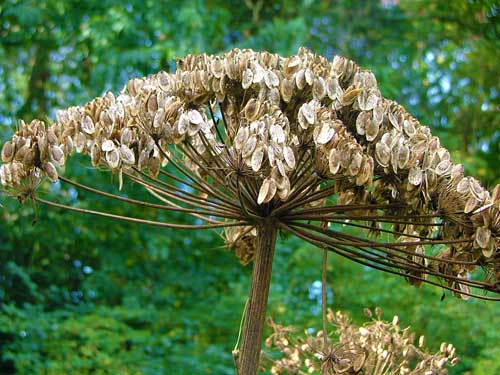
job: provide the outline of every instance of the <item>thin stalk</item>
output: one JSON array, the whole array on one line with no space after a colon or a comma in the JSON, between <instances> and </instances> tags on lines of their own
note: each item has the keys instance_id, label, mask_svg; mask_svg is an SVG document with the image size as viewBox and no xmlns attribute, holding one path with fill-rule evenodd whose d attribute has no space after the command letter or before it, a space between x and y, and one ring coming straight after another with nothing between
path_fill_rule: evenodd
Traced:
<instances>
[{"instance_id":1,"label":"thin stalk","mask_svg":"<svg viewBox=\"0 0 500 375\"><path fill-rule=\"evenodd\" d=\"M408 256L414 256L415 254L400 248L388 246L379 246L374 243L372 245L365 243L362 239L346 234L325 229L316 229L316 231L325 235L327 231L337 235L334 239L323 236L318 236L307 231L307 235L319 241L329 247L338 247L342 246L345 249L352 248L356 249L357 254L363 253L365 258L380 264L390 264L390 266L409 271L426 273L427 274L445 278L449 280L454 280L463 284L467 284L473 286L477 286L477 283L471 280L463 279L432 270L432 268L418 264L399 254L398 252L402 252ZM439 258L431 257L442 264L459 264L474 265L477 263L460 261L444 260ZM383 257L378 254L370 249L370 247L387 255ZM290 225L295 228L304 226L297 224ZM425 258L432 258L423 254L418 257ZM342 240L345 238L352 242ZM391 262L386 261L390 258Z\"/></svg>"},{"instance_id":2,"label":"thin stalk","mask_svg":"<svg viewBox=\"0 0 500 375\"><path fill-rule=\"evenodd\" d=\"M168 201L150 189L148 191L158 199L168 204L169 205L162 205L133 199L102 191L66 178L62 176L58 176L60 180L73 186L108 198L123 201L127 203L139 205L145 207L166 210L168 211L183 212L204 220L209 221L208 218L200 215L208 215L231 219L240 220L244 219L240 216L230 215L226 212L222 211L198 210L186 208L180 206L170 201Z\"/></svg>"},{"instance_id":3,"label":"thin stalk","mask_svg":"<svg viewBox=\"0 0 500 375\"><path fill-rule=\"evenodd\" d=\"M173 199L190 205L195 207L206 208L209 206L219 209L238 213L237 206L231 206L223 202L217 202L209 200L210 199L200 197L160 180L147 175L140 171L139 174L149 180L155 183L150 183L129 173L125 172L125 175L137 183L145 187L149 187L158 193L169 197Z\"/></svg>"},{"instance_id":4,"label":"thin stalk","mask_svg":"<svg viewBox=\"0 0 500 375\"><path fill-rule=\"evenodd\" d=\"M301 230L294 226L289 226L283 222L278 225L285 228L296 235L321 248L325 248L364 265L387 272L400 275L431 284L440 286L446 289L466 295L473 296L484 299L500 300L495 298L483 297L473 294L448 286L439 284L431 281L424 277L419 277L414 274L410 274L407 272L415 272L435 276L446 280L449 282L453 282L481 289L487 291L497 291L496 287L490 283L478 281L471 279L464 279L448 274L436 271L428 267L423 268L414 262L404 263L396 261L395 258L402 258L395 254L390 262L385 257L380 257L366 248L353 245L347 245L341 242L333 243L329 240ZM445 264L450 262L441 261Z\"/></svg>"},{"instance_id":5,"label":"thin stalk","mask_svg":"<svg viewBox=\"0 0 500 375\"><path fill-rule=\"evenodd\" d=\"M80 208L57 203L37 197L33 197L35 201L51 206L76 212L89 214L136 223L169 228L180 229L189 229L193 230L204 229L220 228L245 225L248 223L244 221L239 221L216 224L203 224L197 225L179 224L175 224L155 221L131 217L113 214L99 211Z\"/></svg>"},{"instance_id":6,"label":"thin stalk","mask_svg":"<svg viewBox=\"0 0 500 375\"><path fill-rule=\"evenodd\" d=\"M494 301L500 301L500 298L463 291L453 287L427 279L427 278L414 275L410 275L398 269L392 269L386 264L376 264L372 263L365 257L350 249L347 250L341 246L328 246L326 249L351 260L357 263L388 273L411 278L429 284L468 296L480 299ZM321 248L326 247L323 242L311 238L303 232L297 230L284 223L280 222L278 226L315 245ZM474 282L474 286L483 290L498 293L498 289L493 284L489 285L485 283ZM460 283L465 283L466 279L456 280L457 278L453 278L447 277ZM439 276L444 277L447 275L442 274Z\"/></svg>"},{"instance_id":7,"label":"thin stalk","mask_svg":"<svg viewBox=\"0 0 500 375\"><path fill-rule=\"evenodd\" d=\"M275 221L271 220L264 220L257 228L257 245L251 284L245 321L243 332L241 351L239 354L238 367L238 375L257 375L259 368L259 361L261 349L262 336L264 325L269 291L271 279L272 268L277 232L277 225Z\"/></svg>"},{"instance_id":8,"label":"thin stalk","mask_svg":"<svg viewBox=\"0 0 500 375\"><path fill-rule=\"evenodd\" d=\"M323 335L323 343L324 347L323 349L326 354L328 346L327 323L327 268L328 250L324 248L323 252L322 263L322 313Z\"/></svg>"}]
</instances>

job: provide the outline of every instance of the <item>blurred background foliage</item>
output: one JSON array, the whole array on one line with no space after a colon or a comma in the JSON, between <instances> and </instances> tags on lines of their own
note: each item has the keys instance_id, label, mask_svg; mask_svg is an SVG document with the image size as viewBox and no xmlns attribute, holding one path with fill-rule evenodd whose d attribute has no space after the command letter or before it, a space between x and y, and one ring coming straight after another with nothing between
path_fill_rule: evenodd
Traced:
<instances>
[{"instance_id":1,"label":"blurred background foliage","mask_svg":"<svg viewBox=\"0 0 500 375\"><path fill-rule=\"evenodd\" d=\"M54 118L55 109L85 102L107 90L118 91L129 78L175 68L175 59L189 53L217 53L234 47L259 49L290 55L303 45L331 59L336 53L353 59L376 74L384 95L401 103L440 137L458 162L489 186L500 182L500 10L496 0L358 0L316 1L128 0L2 0L0 4L0 138L9 138L19 118ZM234 374L231 356L247 292L251 267L241 267L234 256L223 248L218 232L186 232L131 225L18 203L1 195L0 222L0 374L131 374ZM362 322L362 308L380 306L387 320L396 314L417 332L424 334L431 349L436 350L442 340L456 344L463 362L450 373L488 375L500 373L500 304L471 300L464 302L447 295L441 302L442 290L426 286L417 290L398 279L330 255L330 307L350 312L355 321ZM321 252L293 238L282 238L277 252L268 312L277 322L320 330L320 274ZM69 203L133 214L135 209L54 184L41 187ZM77 180L113 191L116 187L116 177L88 168L86 161L76 158L66 167ZM162 213L156 219L185 220L178 215ZM146 194L133 186L125 186L137 195Z\"/></svg>"}]
</instances>

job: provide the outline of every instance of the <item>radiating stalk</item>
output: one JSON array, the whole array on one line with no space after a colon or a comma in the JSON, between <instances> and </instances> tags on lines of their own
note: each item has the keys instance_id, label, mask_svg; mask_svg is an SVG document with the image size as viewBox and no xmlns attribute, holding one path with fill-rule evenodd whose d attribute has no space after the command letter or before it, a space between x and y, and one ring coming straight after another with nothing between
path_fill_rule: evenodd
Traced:
<instances>
[{"instance_id":1,"label":"radiating stalk","mask_svg":"<svg viewBox=\"0 0 500 375\"><path fill-rule=\"evenodd\" d=\"M271 278L273 260L276 240L277 228L276 223L271 220L265 220L257 228L257 245L251 284L246 315L243 333L241 350L239 354L238 367L238 375L254 375L258 374L262 337L266 313L267 303Z\"/></svg>"}]
</instances>

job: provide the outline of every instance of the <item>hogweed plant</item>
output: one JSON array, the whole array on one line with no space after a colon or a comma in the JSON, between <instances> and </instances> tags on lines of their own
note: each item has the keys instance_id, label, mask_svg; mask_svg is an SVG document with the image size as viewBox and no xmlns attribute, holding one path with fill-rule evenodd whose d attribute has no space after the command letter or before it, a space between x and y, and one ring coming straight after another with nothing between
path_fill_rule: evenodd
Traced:
<instances>
[{"instance_id":1,"label":"hogweed plant","mask_svg":"<svg viewBox=\"0 0 500 375\"><path fill-rule=\"evenodd\" d=\"M320 331L315 335L306 332L304 336L296 336L294 327L284 327L269 319L269 324L274 332L265 340L266 346L281 353L282 357L278 359L274 359L269 355L262 357L262 367L269 368L272 375L285 374L294 374L305 375L315 373L319 373L327 375L339 374L352 375L356 374L373 375L386 375L390 374L407 375L448 375L447 365L455 366L459 361L453 344L442 343L438 352L430 353L425 347L425 336L420 336L416 344L415 335L408 328L401 328L398 317L394 316L392 323L381 320L381 309L375 308L376 318L369 309L365 309L366 315L371 318L370 322L360 327L353 325L350 320L348 315L338 312L334 314L329 309L328 320L336 329L336 337L331 337Z\"/></svg>"},{"instance_id":2,"label":"hogweed plant","mask_svg":"<svg viewBox=\"0 0 500 375\"><path fill-rule=\"evenodd\" d=\"M465 177L462 166L451 162L450 154L432 133L396 103L382 97L373 74L358 67L353 61L337 56L331 61L301 48L296 55L286 58L271 53L236 49L221 55L191 55L179 60L175 74L161 72L146 78L132 79L118 95L107 93L84 105L58 111L56 121L47 125L38 120L20 123L12 139L3 145L0 177L6 191L23 202L29 200L58 208L133 222L182 229L223 229L226 243L245 264L253 259L253 274L245 314L241 343L236 360L239 374L250 375L257 374L277 231L292 233L323 250L341 255L361 264L402 276L417 287L426 282L449 290L456 296L498 300L500 268L500 185L489 192L473 177ZM48 199L37 188L45 178L128 204L169 211L182 212L199 220L192 224L164 222L76 207ZM155 201L143 201L82 184L62 175L65 162L74 152L89 155L92 166L109 170L118 176L119 188L125 178L145 187ZM345 226L356 230L347 232Z\"/></svg>"}]
</instances>

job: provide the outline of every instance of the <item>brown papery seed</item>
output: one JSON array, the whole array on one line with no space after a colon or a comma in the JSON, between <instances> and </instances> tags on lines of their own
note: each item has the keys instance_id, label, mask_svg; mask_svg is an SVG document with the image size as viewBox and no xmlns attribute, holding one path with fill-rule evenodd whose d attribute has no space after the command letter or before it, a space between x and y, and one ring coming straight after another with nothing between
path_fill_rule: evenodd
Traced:
<instances>
[{"instance_id":1,"label":"brown papery seed","mask_svg":"<svg viewBox=\"0 0 500 375\"><path fill-rule=\"evenodd\" d=\"M9 162L13 159L14 155L15 148L14 144L10 141L6 141L2 149L2 160L4 163L8 163Z\"/></svg>"}]
</instances>

